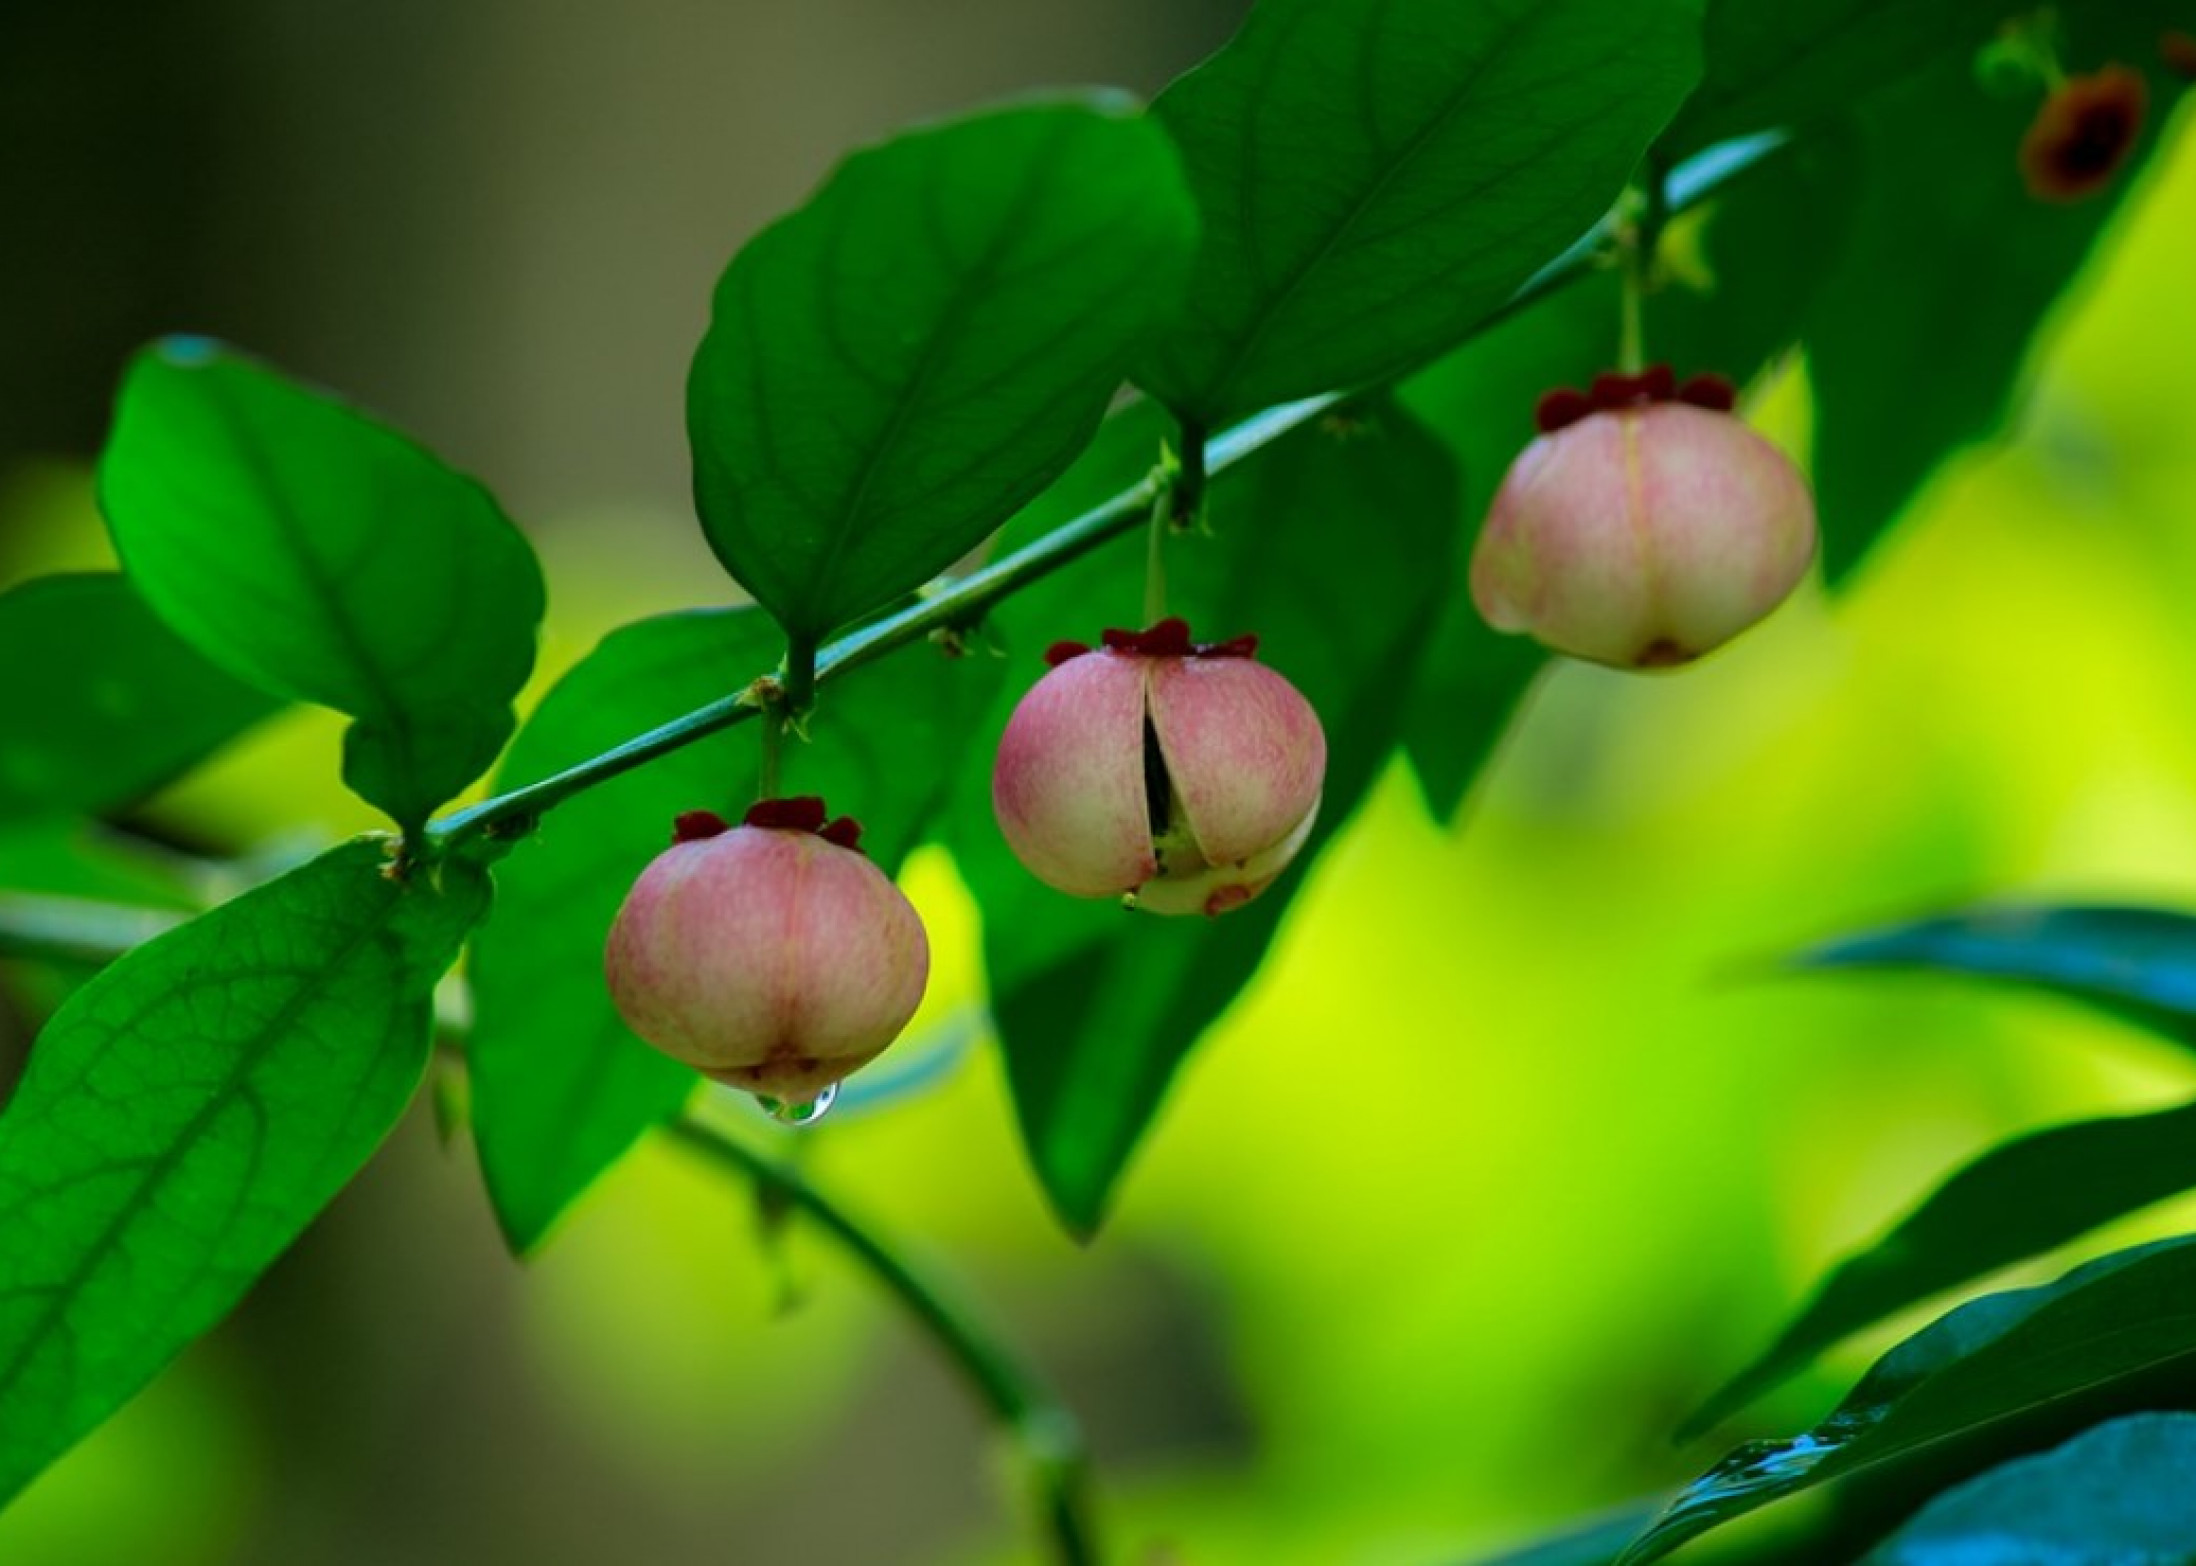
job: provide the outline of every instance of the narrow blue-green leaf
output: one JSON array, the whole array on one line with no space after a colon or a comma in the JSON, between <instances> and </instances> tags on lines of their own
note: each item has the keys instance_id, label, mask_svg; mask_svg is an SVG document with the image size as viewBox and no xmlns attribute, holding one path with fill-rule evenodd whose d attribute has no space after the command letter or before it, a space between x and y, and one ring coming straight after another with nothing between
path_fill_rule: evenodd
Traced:
<instances>
[{"instance_id":1,"label":"narrow blue-green leaf","mask_svg":"<svg viewBox=\"0 0 2196 1566\"><path fill-rule=\"evenodd\" d=\"M717 287L711 326L694 359L688 401L697 500L705 532L723 564L793 635L812 641L912 590L952 563L1067 467L1093 434L1111 397L1160 316L1175 306L1194 246L1195 216L1167 138L1118 93L1024 103L909 132L850 157L805 206L756 237L733 261Z\"/></svg>"},{"instance_id":2,"label":"narrow blue-green leaf","mask_svg":"<svg viewBox=\"0 0 2196 1566\"><path fill-rule=\"evenodd\" d=\"M1138 374L1139 384L1205 426L1306 394L1373 384L1426 361L1453 345L1610 208L1646 145L1697 80L1700 8L1693 0L1479 0L1261 0L1229 45L1162 93L1152 110L1181 146L1205 232L1186 307Z\"/></svg>"},{"instance_id":3,"label":"narrow blue-green leaf","mask_svg":"<svg viewBox=\"0 0 2196 1566\"><path fill-rule=\"evenodd\" d=\"M484 490L396 432L247 358L199 339L170 339L143 352L131 364L98 478L102 505L132 584L171 627L215 663L264 692L332 707L356 719L345 739L344 775L351 787L410 831L491 764L514 725L510 704L531 669L544 592L533 552Z\"/></svg>"},{"instance_id":4,"label":"narrow blue-green leaf","mask_svg":"<svg viewBox=\"0 0 2196 1566\"><path fill-rule=\"evenodd\" d=\"M1872 101L1861 114L1857 162L1860 195L1851 233L1810 314L1807 330L1816 419L1813 461L1825 571L1833 584L1851 571L1947 454L1995 432L2007 419L2031 345L2055 302L2084 265L2108 219L2135 184L2156 142L2156 111L2128 164L2102 193L2073 203L2041 202L2026 191L2017 168L2017 149L2037 100L1992 98L1976 84L1966 59L1956 56ZM2163 11L2146 0L2131 5L2064 8L2069 60L2152 62ZM2171 102L2171 81L2154 76L2152 103Z\"/></svg>"},{"instance_id":5,"label":"narrow blue-green leaf","mask_svg":"<svg viewBox=\"0 0 2196 1566\"><path fill-rule=\"evenodd\" d=\"M1908 923L1825 942L1794 957L1791 965L1800 970L1889 970L1939 972L2000 980L2063 995L2160 1034L2185 1047L2196 1048L2196 917L2154 907L2078 906L1985 908Z\"/></svg>"},{"instance_id":6,"label":"narrow blue-green leaf","mask_svg":"<svg viewBox=\"0 0 2196 1566\"><path fill-rule=\"evenodd\" d=\"M497 913L474 943L469 967L476 1017L468 1044L474 1126L490 1198L514 1251L537 1245L566 1206L644 1132L676 1112L699 1078L630 1035L612 1006L603 979L602 950L611 921L636 875L668 844L672 818L684 810L709 809L735 819L753 797L759 762L758 729L745 726L699 742L566 801L497 867ZM834 812L852 814L864 825L863 846L889 872L919 839L1000 679L998 661L915 646L829 685L812 723L813 742L787 741L783 791L822 794ZM621 627L560 681L520 733L497 783L507 789L551 774L663 721L741 688L775 662L781 636L759 610L670 614Z\"/></svg>"},{"instance_id":7,"label":"narrow blue-green leaf","mask_svg":"<svg viewBox=\"0 0 2196 1566\"><path fill-rule=\"evenodd\" d=\"M113 574L73 574L35 578L0 594L0 668L14 671L0 688L0 819L51 811L98 813L131 803L183 773L276 707L276 702L206 661L151 612L123 577Z\"/></svg>"},{"instance_id":8,"label":"narrow blue-green leaf","mask_svg":"<svg viewBox=\"0 0 2196 1566\"><path fill-rule=\"evenodd\" d=\"M2196 1103L2165 1111L2058 1126L2004 1143L1955 1173L1883 1238L1836 1268L1770 1348L1704 1404L1679 1434L1684 1441L1711 1427L1797 1370L1830 1345L1929 1297L2075 1239L2099 1225L2196 1187Z\"/></svg>"},{"instance_id":9,"label":"narrow blue-green leaf","mask_svg":"<svg viewBox=\"0 0 2196 1566\"><path fill-rule=\"evenodd\" d=\"M2196 1387L2196 1237L2183 1237L2112 1253L2047 1285L1985 1296L1956 1309L1885 1355L1825 1422L1798 1438L1743 1445L1687 1489L1620 1558L1619 1566L1643 1566L1718 1525L1829 1480L1866 1475L1881 1496L1907 1473L1922 1495L2101 1417L2144 1407L2184 1403Z\"/></svg>"},{"instance_id":10,"label":"narrow blue-green leaf","mask_svg":"<svg viewBox=\"0 0 2196 1566\"><path fill-rule=\"evenodd\" d=\"M2186 1413L2144 1413L2109 1421L2046 1453L2009 1462L1940 1496L1866 1556L1859 1566L2185 1566L2196 1554L2196 1416Z\"/></svg>"},{"instance_id":11,"label":"narrow blue-green leaf","mask_svg":"<svg viewBox=\"0 0 2196 1566\"><path fill-rule=\"evenodd\" d=\"M365 840L346 845L140 948L84 986L45 1028L0 1126L0 1503L139 1390L187 1343L219 1320L371 1153L410 1099L431 1050L431 990L488 900L484 879L462 865L402 882L387 876L384 844Z\"/></svg>"},{"instance_id":12,"label":"narrow blue-green leaf","mask_svg":"<svg viewBox=\"0 0 2196 1566\"><path fill-rule=\"evenodd\" d=\"M984 911L986 964L1024 1142L1046 1194L1069 1229L1086 1236L1099 1226L1121 1173L1187 1052L1254 974L1307 867L1346 819L1392 750L1409 671L1452 576L1454 476L1442 448L1397 409L1385 406L1305 429L1215 489L1212 535L1186 534L1168 543L1169 606L1206 638L1259 634L1261 658L1296 684L1320 712L1330 748L1321 820L1297 865L1250 905L1212 921L1125 914L1111 903L1071 900L1034 881L1003 846L989 807L987 768L971 770L950 818L954 852ZM1017 671L989 729L994 741L1052 639L1092 639L1104 626L1134 624L1142 606L1142 552L1120 548L1096 554L1002 605L989 622Z\"/></svg>"},{"instance_id":13,"label":"narrow blue-green leaf","mask_svg":"<svg viewBox=\"0 0 2196 1566\"><path fill-rule=\"evenodd\" d=\"M2005 0L1776 0L1707 0L1702 81L1657 146L1666 156L1677 157L1722 139L1771 128L1795 128L1829 117L1951 53L1961 57L1985 41L2011 12Z\"/></svg>"}]
</instances>

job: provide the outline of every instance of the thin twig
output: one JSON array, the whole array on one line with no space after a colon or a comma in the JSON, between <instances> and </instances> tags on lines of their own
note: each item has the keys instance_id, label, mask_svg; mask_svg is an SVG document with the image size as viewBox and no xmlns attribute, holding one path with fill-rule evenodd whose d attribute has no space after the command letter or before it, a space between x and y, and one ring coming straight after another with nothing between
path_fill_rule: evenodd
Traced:
<instances>
[{"instance_id":1,"label":"thin twig","mask_svg":"<svg viewBox=\"0 0 2196 1566\"><path fill-rule=\"evenodd\" d=\"M1030 1369L1014 1358L997 1336L906 1257L897 1254L828 1199L791 1166L760 1153L737 1138L689 1114L666 1127L675 1140L752 1181L762 1193L808 1215L894 1295L921 1324L1008 1434L1028 1469L1046 1533L1059 1566L1096 1566L1101 1559L1088 1505L1088 1460L1079 1426L1071 1413Z\"/></svg>"}]
</instances>

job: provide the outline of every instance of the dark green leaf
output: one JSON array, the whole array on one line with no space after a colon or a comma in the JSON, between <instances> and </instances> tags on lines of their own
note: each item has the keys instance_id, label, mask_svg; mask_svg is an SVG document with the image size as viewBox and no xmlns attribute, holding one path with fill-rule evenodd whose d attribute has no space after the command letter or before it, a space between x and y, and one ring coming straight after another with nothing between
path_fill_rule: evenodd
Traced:
<instances>
[{"instance_id":1,"label":"dark green leaf","mask_svg":"<svg viewBox=\"0 0 2196 1566\"><path fill-rule=\"evenodd\" d=\"M1073 100L1024 104L909 133L849 158L807 205L756 237L725 271L689 383L689 418L702 523L721 561L791 634L811 641L919 586L957 559L1060 473L1087 442L1152 325L1175 305L1194 243L1195 216L1167 137L1116 94L1093 94Z\"/></svg>"},{"instance_id":2,"label":"dark green leaf","mask_svg":"<svg viewBox=\"0 0 2196 1566\"><path fill-rule=\"evenodd\" d=\"M1979 909L1842 938L1810 949L1792 960L1795 968L1935 971L2004 980L2072 998L2190 1047L2196 1047L2196 917L2154 908L2102 906Z\"/></svg>"},{"instance_id":3,"label":"dark green leaf","mask_svg":"<svg viewBox=\"0 0 2196 1566\"><path fill-rule=\"evenodd\" d=\"M1720 1421L1847 1335L1936 1294L2067 1242L2106 1222L2196 1187L2196 1103L2166 1111L2058 1126L2005 1143L1958 1171L1885 1237L1838 1267L1769 1350L1706 1403L1679 1435L1687 1440Z\"/></svg>"},{"instance_id":4,"label":"dark green leaf","mask_svg":"<svg viewBox=\"0 0 2196 1566\"><path fill-rule=\"evenodd\" d=\"M544 592L532 552L485 491L404 437L239 355L196 339L167 339L133 361L99 474L102 504L132 583L166 622L214 662L266 692L334 707L357 720L345 737L345 779L409 831L490 765L513 725L510 703L530 672Z\"/></svg>"},{"instance_id":5,"label":"dark green leaf","mask_svg":"<svg viewBox=\"0 0 2196 1566\"><path fill-rule=\"evenodd\" d=\"M1451 578L1455 504L1453 475L1441 447L1398 411L1388 407L1309 428L1272 448L1213 492L1213 536L1183 535L1168 544L1169 603L1205 637L1258 633L1261 658L1293 681L1322 714L1330 749L1321 821L1297 867L1251 905L1210 922L1126 914L1110 903L1071 900L1034 881L1005 850L988 807L988 768L972 768L951 817L955 853L982 906L993 1003L1025 1142L1046 1193L1069 1228L1088 1235L1099 1225L1119 1175L1188 1049L1252 976L1309 862L1352 811L1392 748L1407 674ZM1078 563L1002 606L991 620L1019 671L1032 678L1047 643L1134 622L1140 612L1142 551L1118 546ZM1017 678L993 717L994 738L1030 678Z\"/></svg>"},{"instance_id":6,"label":"dark green leaf","mask_svg":"<svg viewBox=\"0 0 2196 1566\"><path fill-rule=\"evenodd\" d=\"M1401 373L1452 346L1611 207L1641 152L1697 78L1699 7L1684 0L1649 5L1613 0L1262 0L1227 47L1165 91L1152 110L1180 144L1205 225L1186 310L1137 379L1183 415L1206 425L1310 393L1363 386Z\"/></svg>"},{"instance_id":7,"label":"dark green leaf","mask_svg":"<svg viewBox=\"0 0 2196 1566\"><path fill-rule=\"evenodd\" d=\"M632 881L669 840L671 819L681 810L710 809L735 819L752 797L760 755L758 731L742 727L686 747L564 802L497 867L497 913L474 943L470 966L476 1017L469 1044L474 1122L487 1184L504 1232L516 1251L538 1244L562 1210L642 1133L677 1111L699 1078L630 1035L613 1008L603 979L602 952L609 926ZM787 793L817 793L864 824L863 847L889 872L920 837L964 755L962 746L998 686L999 663L915 646L827 686L807 745L789 740L781 779ZM743 686L772 666L780 639L775 627L755 609L666 615L621 628L562 679L522 730L498 779L500 789L534 781Z\"/></svg>"},{"instance_id":8,"label":"dark green leaf","mask_svg":"<svg viewBox=\"0 0 2196 1566\"><path fill-rule=\"evenodd\" d=\"M1559 1535L1482 1559L1477 1566L1607 1566L1657 1513L1656 1506L1633 1504L1601 1519L1568 1529Z\"/></svg>"},{"instance_id":9,"label":"dark green leaf","mask_svg":"<svg viewBox=\"0 0 2196 1566\"><path fill-rule=\"evenodd\" d=\"M98 813L135 801L188 770L242 730L274 710L276 703L205 661L151 612L123 577L111 573L38 577L0 595L0 668L18 672L0 687L0 819L52 811Z\"/></svg>"},{"instance_id":10,"label":"dark green leaf","mask_svg":"<svg viewBox=\"0 0 2196 1566\"><path fill-rule=\"evenodd\" d=\"M1828 1419L1798 1439L1744 1445L1681 1494L1620 1559L1620 1566L1643 1566L1711 1528L1810 1487L1844 1476L1870 1477L1879 1487L1896 1482L1899 1468L1911 1465L1930 1490L2032 1446L2039 1434L2134 1407L2184 1402L2196 1386L2196 1237L2182 1237L2115 1253L2075 1270L2051 1285L1985 1296L1960 1307L1886 1354Z\"/></svg>"},{"instance_id":11,"label":"dark green leaf","mask_svg":"<svg viewBox=\"0 0 2196 1566\"><path fill-rule=\"evenodd\" d=\"M0 1128L0 1502L141 1388L182 1346L220 1319L371 1153L407 1103L429 1056L432 988L487 901L479 874L453 864L437 884L388 878L384 844L361 839L140 948L93 979L50 1022Z\"/></svg>"},{"instance_id":12,"label":"dark green leaf","mask_svg":"<svg viewBox=\"0 0 2196 1566\"><path fill-rule=\"evenodd\" d=\"M2196 1471L2196 1414L2150 1413L2121 1418L2096 1427L2050 1452L2006 1464L1939 1497L1866 1557L1860 1566L2125 1566L2182 1566L2196 1556L2196 1492L2188 1481Z\"/></svg>"},{"instance_id":13,"label":"dark green leaf","mask_svg":"<svg viewBox=\"0 0 2196 1566\"><path fill-rule=\"evenodd\" d=\"M1975 85L1965 61L1956 57L1873 103L1860 119L1858 206L1850 237L1812 310L1807 329L1816 411L1814 466L1826 572L1833 583L1849 572L1948 452L1994 432L2007 416L2022 365L2043 317L2082 265L2156 139L2148 128L2134 160L2103 194L2072 204L2045 203L2028 194L2017 171L2016 150L2036 102L1991 98ZM2158 25L2151 6L2068 11L2080 59L2152 59ZM2167 88L2154 84L2153 101L2166 101Z\"/></svg>"},{"instance_id":14,"label":"dark green leaf","mask_svg":"<svg viewBox=\"0 0 2196 1566\"><path fill-rule=\"evenodd\" d=\"M2013 10L2004 0L1777 0L1707 0L1702 83L1657 146L1666 156L1677 157L1724 138L1772 128L1793 129L1832 115L1946 55L1978 47Z\"/></svg>"}]
</instances>

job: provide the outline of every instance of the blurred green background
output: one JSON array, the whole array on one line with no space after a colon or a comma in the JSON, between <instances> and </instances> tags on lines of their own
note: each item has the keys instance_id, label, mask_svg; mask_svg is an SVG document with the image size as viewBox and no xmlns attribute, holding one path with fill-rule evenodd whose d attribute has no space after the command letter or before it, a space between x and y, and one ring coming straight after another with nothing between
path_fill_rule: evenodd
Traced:
<instances>
[{"instance_id":1,"label":"blurred green background","mask_svg":"<svg viewBox=\"0 0 2196 1566\"><path fill-rule=\"evenodd\" d=\"M1765 961L1819 935L1986 897L2111 897L2196 907L2196 368L2187 258L2196 239L2196 156L2174 136L2050 330L2016 438L1949 463L1840 603L1807 596L1704 668L1648 680L1570 666L1547 678L1454 831L1431 825L1401 767L1317 870L1264 973L1186 1069L1100 1240L1081 1250L1060 1235L1020 1163L999 1063L982 1033L973 910L936 854L910 870L940 957L923 1031L949 1067L936 1090L798 1136L815 1178L956 1279L1059 1384L1092 1433L1115 1552L1138 1563L1444 1563L1678 1482L1722 1448L1671 1448L1674 1422L1766 1340L1826 1264L1876 1232L1954 1164L2012 1130L2186 1095L2186 1059L2052 1004L1921 980L1774 979ZM1114 80L1149 92L1225 36L1239 9L1220 0L821 0L805 6L212 3L8 6L0 40L0 581L107 560L85 477L123 355L158 331L209 331L361 399L488 481L544 549L552 589L545 679L623 618L725 596L689 518L680 388L714 275L745 235L803 194L840 150L903 121L1046 81ZM227 1563L996 1562L1028 1558L1006 1467L962 1390L888 1300L808 1234L771 1258L745 1195L670 1148L645 1148L593 1193L533 1265L505 1258L464 1143L444 1149L424 1108L231 1321L0 1518L0 1562L61 1566ZM207 851L314 842L372 824L333 784L339 719L287 717L141 813L145 828ZM1865 1359L1865 1344L1756 1411L1764 1433L1812 1419ZM1761 418L1804 449L1804 371L1760 389Z\"/></svg>"}]
</instances>

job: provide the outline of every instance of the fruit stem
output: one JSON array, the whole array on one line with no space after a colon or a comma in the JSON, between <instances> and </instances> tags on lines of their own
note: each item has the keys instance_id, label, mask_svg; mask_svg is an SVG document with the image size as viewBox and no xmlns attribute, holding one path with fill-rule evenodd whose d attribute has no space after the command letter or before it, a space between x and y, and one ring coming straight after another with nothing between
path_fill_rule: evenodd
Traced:
<instances>
[{"instance_id":1,"label":"fruit stem","mask_svg":"<svg viewBox=\"0 0 2196 1566\"><path fill-rule=\"evenodd\" d=\"M1162 490L1152 503L1147 531L1147 552L1142 625L1148 628L1166 617L1165 540L1169 528L1167 492Z\"/></svg>"},{"instance_id":2,"label":"fruit stem","mask_svg":"<svg viewBox=\"0 0 2196 1566\"><path fill-rule=\"evenodd\" d=\"M1088 1458L1078 1422L1056 1395L1010 1351L989 1325L978 1320L931 1276L855 1221L788 1164L765 1155L718 1128L689 1114L670 1123L667 1130L690 1149L754 1182L760 1194L803 1213L819 1225L901 1302L993 1414L1027 1467L1056 1566L1097 1566L1102 1558L1089 1508Z\"/></svg>"}]
</instances>

